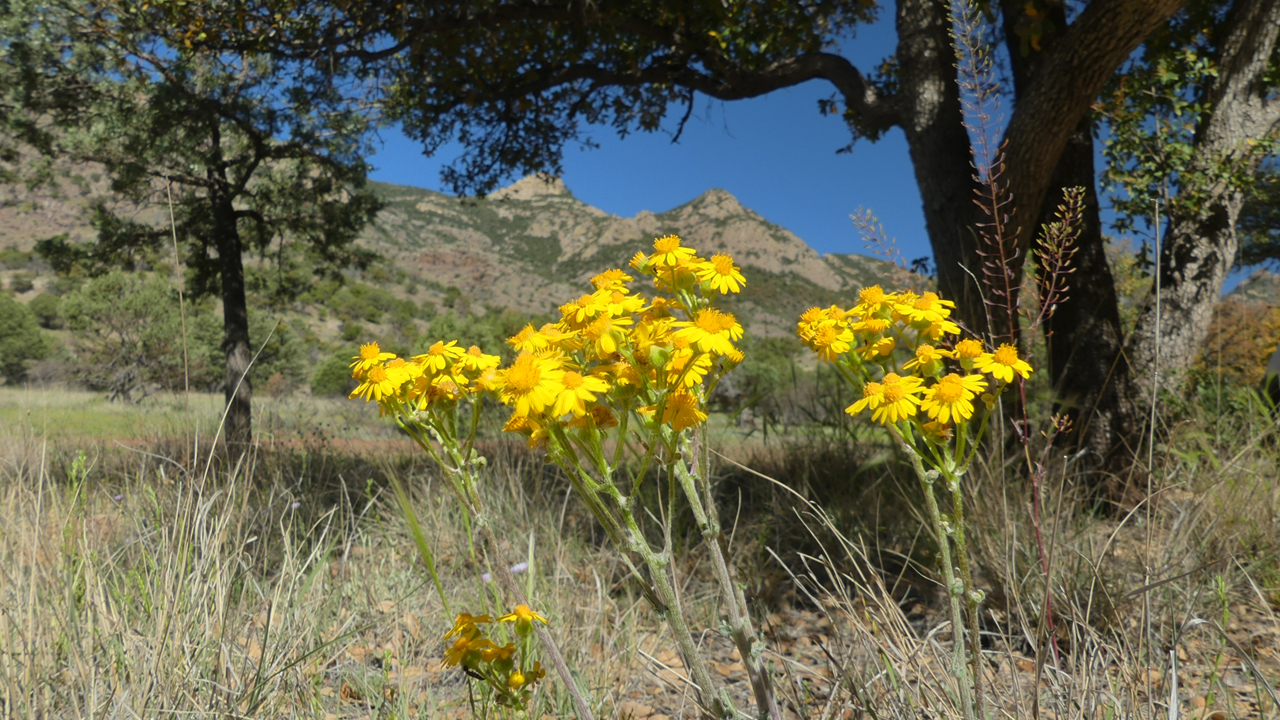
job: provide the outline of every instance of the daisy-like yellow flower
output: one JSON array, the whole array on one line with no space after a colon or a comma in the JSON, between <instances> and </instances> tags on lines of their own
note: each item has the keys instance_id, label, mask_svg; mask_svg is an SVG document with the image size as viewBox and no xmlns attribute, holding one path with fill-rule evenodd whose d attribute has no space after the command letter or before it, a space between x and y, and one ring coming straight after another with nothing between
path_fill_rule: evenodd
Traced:
<instances>
[{"instance_id":1,"label":"daisy-like yellow flower","mask_svg":"<svg viewBox=\"0 0 1280 720\"><path fill-rule=\"evenodd\" d=\"M873 316L882 315L891 311L898 297L895 293L885 293L880 285L874 285L863 289L859 293L859 302L853 312L863 318L868 318Z\"/></svg>"},{"instance_id":2,"label":"daisy-like yellow flower","mask_svg":"<svg viewBox=\"0 0 1280 720\"><path fill-rule=\"evenodd\" d=\"M459 636L454 642L451 648L446 651L441 661L441 667L447 668L459 665L474 669L482 659L481 653L495 644L487 638L483 637L470 638Z\"/></svg>"},{"instance_id":3,"label":"daisy-like yellow flower","mask_svg":"<svg viewBox=\"0 0 1280 720\"><path fill-rule=\"evenodd\" d=\"M953 353L953 357L956 358L964 369L969 370L973 369L975 361L984 354L984 348L980 341L972 339L965 339L956 343Z\"/></svg>"},{"instance_id":4,"label":"daisy-like yellow flower","mask_svg":"<svg viewBox=\"0 0 1280 720\"><path fill-rule=\"evenodd\" d=\"M493 622L491 617L487 614L476 616L464 612L457 615L453 628L444 635L444 640L454 636L464 637L470 639L480 632L477 624L485 624Z\"/></svg>"},{"instance_id":5,"label":"daisy-like yellow flower","mask_svg":"<svg viewBox=\"0 0 1280 720\"><path fill-rule=\"evenodd\" d=\"M506 343L518 352L535 352L546 348L548 344L547 338L544 336L529 323L516 334L507 339Z\"/></svg>"},{"instance_id":6,"label":"daisy-like yellow flower","mask_svg":"<svg viewBox=\"0 0 1280 720\"><path fill-rule=\"evenodd\" d=\"M600 290L595 295L598 300L603 303L610 314L616 316L640 311L645 305L644 298L638 295L628 295L625 287L619 287Z\"/></svg>"},{"instance_id":7,"label":"daisy-like yellow flower","mask_svg":"<svg viewBox=\"0 0 1280 720\"><path fill-rule=\"evenodd\" d=\"M959 326L955 323L949 320L944 319L937 322L930 323L925 327L919 330L919 337L935 342L940 341L944 335L957 335L961 332Z\"/></svg>"},{"instance_id":8,"label":"daisy-like yellow flower","mask_svg":"<svg viewBox=\"0 0 1280 720\"><path fill-rule=\"evenodd\" d=\"M577 372L569 371L564 373L562 380L564 389L558 394L551 416L558 417L571 413L576 417L581 417L589 412L587 404L596 402L597 395L608 391L608 384L602 379L593 375L584 376Z\"/></svg>"},{"instance_id":9,"label":"daisy-like yellow flower","mask_svg":"<svg viewBox=\"0 0 1280 720\"><path fill-rule=\"evenodd\" d=\"M648 257L643 251L637 251L632 257L628 263L629 266L639 272L645 272L649 270L649 264Z\"/></svg>"},{"instance_id":10,"label":"daisy-like yellow flower","mask_svg":"<svg viewBox=\"0 0 1280 720\"><path fill-rule=\"evenodd\" d=\"M660 266L674 267L694 257L696 251L681 245L681 239L675 235L667 235L656 239L653 244L654 252L648 259L648 263Z\"/></svg>"},{"instance_id":11,"label":"daisy-like yellow flower","mask_svg":"<svg viewBox=\"0 0 1280 720\"><path fill-rule=\"evenodd\" d=\"M397 394L404 383L409 380L409 373L402 368L393 368L389 369L380 365L374 365L366 371L363 381L348 397L352 398L363 397L366 402L373 401L381 402L383 398L389 397Z\"/></svg>"},{"instance_id":12,"label":"daisy-like yellow flower","mask_svg":"<svg viewBox=\"0 0 1280 720\"><path fill-rule=\"evenodd\" d=\"M498 356L485 354L479 347L473 345L457 360L454 366L455 373L462 372L478 373L491 368L495 368L500 364L501 360Z\"/></svg>"},{"instance_id":13,"label":"daisy-like yellow flower","mask_svg":"<svg viewBox=\"0 0 1280 720\"><path fill-rule=\"evenodd\" d=\"M608 313L608 306L599 298L595 295L583 295L578 299L559 307L564 322L567 327L575 329L582 327L585 323L589 323L599 315Z\"/></svg>"},{"instance_id":14,"label":"daisy-like yellow flower","mask_svg":"<svg viewBox=\"0 0 1280 720\"><path fill-rule=\"evenodd\" d=\"M951 352L937 348L928 344L922 344L917 347L915 357L903 364L903 368L908 370L918 368L921 375L935 376L941 371L943 358L951 357Z\"/></svg>"},{"instance_id":15,"label":"daisy-like yellow flower","mask_svg":"<svg viewBox=\"0 0 1280 720\"><path fill-rule=\"evenodd\" d=\"M972 417L974 410L972 399L986 388L986 380L980 375L969 375L963 377L952 372L924 391L924 396L920 407L932 419L944 424L966 420Z\"/></svg>"},{"instance_id":16,"label":"daisy-like yellow flower","mask_svg":"<svg viewBox=\"0 0 1280 720\"><path fill-rule=\"evenodd\" d=\"M700 264L695 271L700 281L704 283L709 283L712 289L723 294L740 292L742 286L746 284L744 277L729 255L723 253L719 253L712 256L710 260Z\"/></svg>"},{"instance_id":17,"label":"daisy-like yellow flower","mask_svg":"<svg viewBox=\"0 0 1280 720\"><path fill-rule=\"evenodd\" d=\"M896 339L892 336L879 339L856 349L858 356L865 361L874 361L882 357L887 357L891 355L896 346Z\"/></svg>"},{"instance_id":18,"label":"daisy-like yellow flower","mask_svg":"<svg viewBox=\"0 0 1280 720\"><path fill-rule=\"evenodd\" d=\"M461 357L466 353L464 349L457 347L457 340L447 342L438 341L431 345L424 354L414 356L413 360L422 366L423 370L428 374L437 374L442 372L455 360Z\"/></svg>"},{"instance_id":19,"label":"daisy-like yellow flower","mask_svg":"<svg viewBox=\"0 0 1280 720\"><path fill-rule=\"evenodd\" d=\"M498 618L498 622L509 622L514 623L516 633L521 637L525 637L532 631L534 621L540 622L545 625L549 623L547 619L537 612L532 610L526 605L520 604L511 612Z\"/></svg>"},{"instance_id":20,"label":"daisy-like yellow flower","mask_svg":"<svg viewBox=\"0 0 1280 720\"><path fill-rule=\"evenodd\" d=\"M502 646L493 645L481 651L481 657L485 662L498 664L509 663L514 657L517 651L517 646L513 643L508 643Z\"/></svg>"},{"instance_id":21,"label":"daisy-like yellow flower","mask_svg":"<svg viewBox=\"0 0 1280 720\"><path fill-rule=\"evenodd\" d=\"M633 322L631 318L626 316L614 317L606 313L580 330L581 337L587 342L598 358L607 358L615 354L626 336L626 327Z\"/></svg>"},{"instance_id":22,"label":"daisy-like yellow flower","mask_svg":"<svg viewBox=\"0 0 1280 720\"><path fill-rule=\"evenodd\" d=\"M372 342L361 346L359 355L353 357L354 361L351 366L353 378L361 378L370 368L381 364L385 361L396 357L395 353L381 352L378 342Z\"/></svg>"},{"instance_id":23,"label":"daisy-like yellow flower","mask_svg":"<svg viewBox=\"0 0 1280 720\"><path fill-rule=\"evenodd\" d=\"M564 370L559 367L559 360L523 352L503 374L503 388L501 392L501 398L504 403L514 408L513 414L519 416L541 413L554 404L559 394L564 388L563 382Z\"/></svg>"},{"instance_id":24,"label":"daisy-like yellow flower","mask_svg":"<svg viewBox=\"0 0 1280 720\"><path fill-rule=\"evenodd\" d=\"M732 341L742 336L742 328L731 314L721 312L712 307L699 310L694 320L690 321L675 322L672 326L680 328L675 335L685 338L703 352L712 352L718 355L723 355L733 350Z\"/></svg>"},{"instance_id":25,"label":"daisy-like yellow flower","mask_svg":"<svg viewBox=\"0 0 1280 720\"><path fill-rule=\"evenodd\" d=\"M875 338L885 333L892 327L893 323L889 318L877 316L871 316L859 320L853 323L851 327L852 331L867 338Z\"/></svg>"},{"instance_id":26,"label":"daisy-like yellow flower","mask_svg":"<svg viewBox=\"0 0 1280 720\"><path fill-rule=\"evenodd\" d=\"M974 361L974 368L981 372L988 373L1001 382L1006 384L1012 382L1015 374L1019 375L1025 379L1033 372L1031 366L1019 357L1015 346L1008 344L1001 344L994 353L984 353Z\"/></svg>"},{"instance_id":27,"label":"daisy-like yellow flower","mask_svg":"<svg viewBox=\"0 0 1280 720\"><path fill-rule=\"evenodd\" d=\"M833 362L841 355L849 351L854 338L853 332L848 328L837 324L833 321L828 321L821 324L814 330L811 338L807 343L818 355L825 362Z\"/></svg>"},{"instance_id":28,"label":"daisy-like yellow flower","mask_svg":"<svg viewBox=\"0 0 1280 720\"><path fill-rule=\"evenodd\" d=\"M941 321L950 315L950 309L955 307L955 302L940 299L936 293L926 292L920 296L912 296L909 302L902 302L908 298L903 298L894 306L894 310L910 323L932 323Z\"/></svg>"},{"instance_id":29,"label":"daisy-like yellow flower","mask_svg":"<svg viewBox=\"0 0 1280 720\"><path fill-rule=\"evenodd\" d=\"M528 448L535 449L545 446L547 442L548 432L542 424L527 416L512 415L501 429L505 432L512 432L524 435L527 439Z\"/></svg>"},{"instance_id":30,"label":"daisy-like yellow flower","mask_svg":"<svg viewBox=\"0 0 1280 720\"><path fill-rule=\"evenodd\" d=\"M590 282L597 290L614 289L620 289L624 292L628 292L625 283L633 281L633 278L620 269L609 269L591 278Z\"/></svg>"},{"instance_id":31,"label":"daisy-like yellow flower","mask_svg":"<svg viewBox=\"0 0 1280 720\"><path fill-rule=\"evenodd\" d=\"M579 428L588 428L592 426L601 430L615 427L619 424L611 411L605 405L593 405L588 413L580 417L576 417L569 422L570 427Z\"/></svg>"},{"instance_id":32,"label":"daisy-like yellow flower","mask_svg":"<svg viewBox=\"0 0 1280 720\"><path fill-rule=\"evenodd\" d=\"M898 422L915 415L921 401L918 396L922 391L922 380L914 376L902 377L894 373L888 373L878 382L868 382L863 389L864 397L845 409L848 414L856 415L869 407L873 412L872 419L884 425Z\"/></svg>"},{"instance_id":33,"label":"daisy-like yellow flower","mask_svg":"<svg viewBox=\"0 0 1280 720\"><path fill-rule=\"evenodd\" d=\"M674 392L666 401L661 422L670 426L678 432L690 427L698 426L706 420L707 414L700 409L698 399L689 393L682 390Z\"/></svg>"},{"instance_id":34,"label":"daisy-like yellow flower","mask_svg":"<svg viewBox=\"0 0 1280 720\"><path fill-rule=\"evenodd\" d=\"M711 355L706 353L695 353L692 348L687 347L672 353L664 369L667 373L667 385L674 385L679 382L684 388L691 388L702 383L706 375L710 371L713 364L713 359Z\"/></svg>"}]
</instances>

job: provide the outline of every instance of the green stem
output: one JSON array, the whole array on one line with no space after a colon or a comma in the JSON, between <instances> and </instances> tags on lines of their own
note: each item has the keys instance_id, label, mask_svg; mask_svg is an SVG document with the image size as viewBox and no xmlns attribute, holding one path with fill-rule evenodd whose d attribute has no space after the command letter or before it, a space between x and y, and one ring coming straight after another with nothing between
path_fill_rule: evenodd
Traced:
<instances>
[{"instance_id":1,"label":"green stem","mask_svg":"<svg viewBox=\"0 0 1280 720\"><path fill-rule=\"evenodd\" d=\"M966 720L977 720L970 690L970 682L967 663L965 659L965 644L966 626L963 619L960 601L964 586L957 586L951 558L949 534L941 516L933 488L939 472L925 470L919 453L902 435L895 425L887 425L890 434L909 459L921 483L927 509L938 545L944 582L949 601L953 634L952 670L955 675L958 699Z\"/></svg>"},{"instance_id":2,"label":"green stem","mask_svg":"<svg viewBox=\"0 0 1280 720\"><path fill-rule=\"evenodd\" d=\"M943 475L951 492L953 509L953 526L955 550L964 588L964 594L968 613L970 650L972 661L973 680L978 718L985 718L985 701L983 687L979 622L982 596L973 583L965 529L965 518L960 477L951 469L943 467Z\"/></svg>"}]
</instances>

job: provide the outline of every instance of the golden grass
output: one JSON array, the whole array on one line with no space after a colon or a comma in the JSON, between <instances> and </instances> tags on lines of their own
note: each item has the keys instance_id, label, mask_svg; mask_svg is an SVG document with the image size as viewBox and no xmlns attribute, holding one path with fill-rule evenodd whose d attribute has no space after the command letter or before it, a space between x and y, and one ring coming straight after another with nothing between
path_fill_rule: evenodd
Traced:
<instances>
[{"instance_id":1,"label":"golden grass","mask_svg":"<svg viewBox=\"0 0 1280 720\"><path fill-rule=\"evenodd\" d=\"M241 463L207 462L191 439L154 434L145 451L71 443L37 432L34 419L0 441L0 712L5 717L435 718L471 715L465 678L439 668L443 632L451 626L383 479L396 472L413 491L413 506L429 535L453 611L496 612L502 604L471 551L462 517L425 462L396 457L386 429L318 411L314 399L277 405L292 444L278 437ZM1044 529L1051 554L1050 581L1060 658L1055 662L1041 633L1045 580L1030 533L1027 488L989 467L971 477L971 537L989 595L983 666L992 717L1275 717L1271 694L1280 677L1280 580L1274 543L1280 535L1280 483L1265 427L1255 417L1228 434L1185 424L1169 434L1154 502L1124 516L1089 514L1056 474L1047 479ZM911 510L863 507L830 512L761 479L772 513L735 514L734 550L752 590L771 599L759 612L788 717L954 717L947 658L951 644L922 536L891 527L875 533L877 514ZM555 474L527 453L494 444L487 498L512 562L533 558L532 570L521 576L587 689L598 717L649 720L697 714L680 662L653 611L646 606ZM732 652L716 633L716 610L700 546L690 540L678 561L693 622L731 691L748 696ZM42 395L3 389L4 412L53 417L90 404L80 393ZM531 716L570 717L569 698L550 677L536 697ZM331 435L368 443L360 459L334 450L325 433L304 444L308 429L325 422L343 423ZM155 398L141 408L106 406L104 416L181 418L185 412ZM874 465L882 488L894 488L892 465ZM771 466L797 473L815 463L801 458ZM772 458L805 453L799 445L783 445ZM806 488L814 478L785 477L791 487ZM1167 707L1176 675L1177 715Z\"/></svg>"}]
</instances>

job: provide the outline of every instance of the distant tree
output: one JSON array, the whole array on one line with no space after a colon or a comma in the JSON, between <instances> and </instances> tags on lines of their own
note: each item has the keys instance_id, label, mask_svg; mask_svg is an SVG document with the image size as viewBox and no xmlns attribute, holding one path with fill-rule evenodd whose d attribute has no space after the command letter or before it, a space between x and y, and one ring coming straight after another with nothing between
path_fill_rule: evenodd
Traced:
<instances>
[{"instance_id":1,"label":"distant tree","mask_svg":"<svg viewBox=\"0 0 1280 720\"><path fill-rule=\"evenodd\" d=\"M42 328L51 329L58 329L62 327L62 323L59 311L60 299L55 295L43 291L28 303L28 308L33 314Z\"/></svg>"},{"instance_id":2,"label":"distant tree","mask_svg":"<svg viewBox=\"0 0 1280 720\"><path fill-rule=\"evenodd\" d=\"M49 345L38 325L35 317L28 308L7 293L0 292L0 371L9 383L21 382L25 377L28 362L42 359L48 355Z\"/></svg>"},{"instance_id":3,"label":"distant tree","mask_svg":"<svg viewBox=\"0 0 1280 720\"><path fill-rule=\"evenodd\" d=\"M173 26L169 12L180 3L115 0L13 0L0 4L0 118L6 133L49 156L103 165L117 196L152 208L167 208L172 193L173 219L188 275L187 288L191 296L220 296L223 310L223 384L227 405L227 441L239 445L250 441L252 380L247 374L252 354L243 257L246 252L288 256L297 250L319 272L368 263L369 256L353 245L357 233L380 206L364 186L367 167L360 158L371 120L357 88L338 86L324 70L248 52L215 52L199 48L184 31ZM93 208L98 242L80 246L51 238L38 249L59 270L81 267L94 275L131 264L171 243L169 222L153 225L114 215L107 203Z\"/></svg>"}]
</instances>

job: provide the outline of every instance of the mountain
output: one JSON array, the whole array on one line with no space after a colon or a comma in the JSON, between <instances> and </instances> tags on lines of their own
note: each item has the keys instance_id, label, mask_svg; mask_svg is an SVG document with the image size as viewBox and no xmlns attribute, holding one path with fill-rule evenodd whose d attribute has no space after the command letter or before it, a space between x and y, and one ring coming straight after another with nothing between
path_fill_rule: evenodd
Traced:
<instances>
[{"instance_id":1,"label":"mountain","mask_svg":"<svg viewBox=\"0 0 1280 720\"><path fill-rule=\"evenodd\" d=\"M762 218L724 190L712 189L685 204L660 214L644 211L631 218L617 217L579 201L559 179L530 176L484 198L457 198L423 189L375 183L371 186L388 204L365 234L369 243L400 269L423 278L438 291L452 286L475 303L546 314L589 288L589 278L608 268L624 268L637 251L650 251L654 237L676 233L705 257L726 251L738 262L748 282L742 295L727 300L757 334L791 333L795 317L809 306L850 301L862 286L891 282L887 278L902 271L890 263L861 255L819 255L796 235Z\"/></svg>"}]
</instances>

